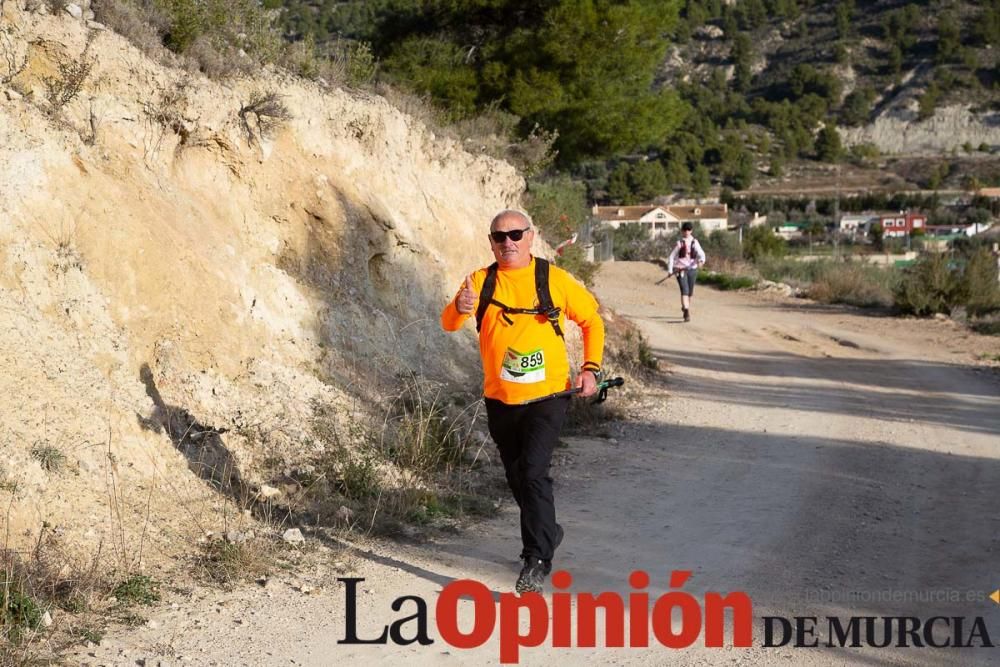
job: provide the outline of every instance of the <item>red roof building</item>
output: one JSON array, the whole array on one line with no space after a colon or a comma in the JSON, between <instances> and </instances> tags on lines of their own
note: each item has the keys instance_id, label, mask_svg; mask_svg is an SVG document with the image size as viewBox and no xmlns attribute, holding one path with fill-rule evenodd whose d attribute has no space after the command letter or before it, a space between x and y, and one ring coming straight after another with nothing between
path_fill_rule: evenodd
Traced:
<instances>
[{"instance_id":1,"label":"red roof building","mask_svg":"<svg viewBox=\"0 0 1000 667\"><path fill-rule=\"evenodd\" d=\"M908 212L900 212L897 214L881 214L878 221L883 228L885 237L904 237L912 234L915 229L920 229L925 227L927 223L927 218L925 215Z\"/></svg>"}]
</instances>

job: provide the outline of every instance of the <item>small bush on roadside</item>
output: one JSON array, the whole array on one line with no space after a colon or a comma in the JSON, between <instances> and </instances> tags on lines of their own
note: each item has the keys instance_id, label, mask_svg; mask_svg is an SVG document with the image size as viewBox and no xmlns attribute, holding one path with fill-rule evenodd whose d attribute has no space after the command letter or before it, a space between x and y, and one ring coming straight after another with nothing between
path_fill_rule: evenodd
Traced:
<instances>
[{"instance_id":1,"label":"small bush on roadside","mask_svg":"<svg viewBox=\"0 0 1000 667\"><path fill-rule=\"evenodd\" d=\"M33 547L24 553L4 546L0 551L0 664L27 664L35 645L49 636L41 624L47 610L61 609L69 614L80 614L90 611L91 602L107 595L109 588L96 555L89 563L84 564L65 549L60 538L44 521L40 533Z\"/></svg>"},{"instance_id":2,"label":"small bush on roadside","mask_svg":"<svg viewBox=\"0 0 1000 667\"><path fill-rule=\"evenodd\" d=\"M988 318L971 323L970 328L977 333L984 335L1000 336L1000 318Z\"/></svg>"},{"instance_id":3,"label":"small bush on roadside","mask_svg":"<svg viewBox=\"0 0 1000 667\"><path fill-rule=\"evenodd\" d=\"M947 256L940 254L927 254L905 269L894 292L895 305L900 311L920 316L932 315L938 313L949 314L959 300L961 288L955 269Z\"/></svg>"},{"instance_id":4,"label":"small bush on roadside","mask_svg":"<svg viewBox=\"0 0 1000 667\"><path fill-rule=\"evenodd\" d=\"M712 271L700 271L698 275L698 283L709 285L725 291L751 288L756 285L757 280L751 276L739 275L735 275Z\"/></svg>"},{"instance_id":5,"label":"small bush on roadside","mask_svg":"<svg viewBox=\"0 0 1000 667\"><path fill-rule=\"evenodd\" d=\"M421 473L450 469L461 461L466 448L470 425L459 415L453 415L443 387L414 375L402 379L403 388L394 401L394 413L389 422L390 429L384 433L382 445L388 459L400 466Z\"/></svg>"},{"instance_id":6,"label":"small bush on roadside","mask_svg":"<svg viewBox=\"0 0 1000 667\"><path fill-rule=\"evenodd\" d=\"M336 489L347 498L354 500L365 500L377 496L381 489L378 467L373 456L369 455L356 459L352 459L345 462L339 467L339 474L336 481Z\"/></svg>"},{"instance_id":7,"label":"small bush on roadside","mask_svg":"<svg viewBox=\"0 0 1000 667\"><path fill-rule=\"evenodd\" d=\"M217 583L226 584L241 581L250 581L269 573L274 568L277 545L273 541L262 538L251 537L243 541L237 542L226 540L212 540L203 544L201 552L196 560L196 564L204 578Z\"/></svg>"},{"instance_id":8,"label":"small bush on roadside","mask_svg":"<svg viewBox=\"0 0 1000 667\"><path fill-rule=\"evenodd\" d=\"M440 494L425 490L411 490L407 504L410 508L406 515L406 519L413 523L424 525L430 524L436 519L444 518L455 519L465 516L489 517L496 514L496 505L489 499L479 496L463 493L452 493Z\"/></svg>"},{"instance_id":9,"label":"small bush on roadside","mask_svg":"<svg viewBox=\"0 0 1000 667\"><path fill-rule=\"evenodd\" d=\"M26 632L37 630L40 626L43 612L39 604L25 589L25 583L23 579L18 577L11 568L0 572L0 637L13 644L18 644L24 637Z\"/></svg>"},{"instance_id":10,"label":"small bush on roadside","mask_svg":"<svg viewBox=\"0 0 1000 667\"><path fill-rule=\"evenodd\" d=\"M767 258L781 258L787 253L787 244L785 240L776 234L768 227L761 225L750 229L745 236L743 246L743 256L747 259L755 262Z\"/></svg>"},{"instance_id":11,"label":"small bush on roadside","mask_svg":"<svg viewBox=\"0 0 1000 667\"><path fill-rule=\"evenodd\" d=\"M738 259L742 257L742 250L736 233L722 230L713 230L709 236L700 242L704 248L706 255L714 261L718 258L723 258L733 260Z\"/></svg>"},{"instance_id":12,"label":"small bush on roadside","mask_svg":"<svg viewBox=\"0 0 1000 667\"><path fill-rule=\"evenodd\" d=\"M962 293L969 316L980 317L1000 310L1000 282L998 282L998 270L997 261L986 247L980 247L973 252L969 258L963 273L962 286Z\"/></svg>"},{"instance_id":13,"label":"small bush on roadside","mask_svg":"<svg viewBox=\"0 0 1000 667\"><path fill-rule=\"evenodd\" d=\"M122 606L144 605L149 606L160 600L159 583L147 575L134 574L122 581L112 590L112 594Z\"/></svg>"},{"instance_id":14,"label":"small bush on roadside","mask_svg":"<svg viewBox=\"0 0 1000 667\"><path fill-rule=\"evenodd\" d=\"M895 274L890 270L857 262L818 262L816 277L806 291L806 296L817 301L834 304L840 303L862 307L887 307L893 304L892 284Z\"/></svg>"}]
</instances>

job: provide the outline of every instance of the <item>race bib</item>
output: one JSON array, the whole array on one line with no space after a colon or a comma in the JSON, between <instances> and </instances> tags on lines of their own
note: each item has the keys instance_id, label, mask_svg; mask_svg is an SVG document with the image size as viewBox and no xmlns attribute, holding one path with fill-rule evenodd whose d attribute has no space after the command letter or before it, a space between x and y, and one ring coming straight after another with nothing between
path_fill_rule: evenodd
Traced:
<instances>
[{"instance_id":1,"label":"race bib","mask_svg":"<svg viewBox=\"0 0 1000 667\"><path fill-rule=\"evenodd\" d=\"M537 383L545 380L545 364L544 353L541 348L530 352L522 353L509 347L505 353L500 376L502 380L518 383Z\"/></svg>"}]
</instances>

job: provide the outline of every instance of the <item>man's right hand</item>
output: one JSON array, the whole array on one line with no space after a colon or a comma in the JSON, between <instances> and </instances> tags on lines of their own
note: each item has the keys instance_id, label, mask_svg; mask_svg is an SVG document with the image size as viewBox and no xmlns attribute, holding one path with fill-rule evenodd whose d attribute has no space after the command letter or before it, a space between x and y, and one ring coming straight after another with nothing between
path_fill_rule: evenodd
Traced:
<instances>
[{"instance_id":1,"label":"man's right hand","mask_svg":"<svg viewBox=\"0 0 1000 667\"><path fill-rule=\"evenodd\" d=\"M466 277L465 284L459 292L455 300L456 309L462 314L468 314L472 312L478 299L478 294L475 289L470 275Z\"/></svg>"}]
</instances>

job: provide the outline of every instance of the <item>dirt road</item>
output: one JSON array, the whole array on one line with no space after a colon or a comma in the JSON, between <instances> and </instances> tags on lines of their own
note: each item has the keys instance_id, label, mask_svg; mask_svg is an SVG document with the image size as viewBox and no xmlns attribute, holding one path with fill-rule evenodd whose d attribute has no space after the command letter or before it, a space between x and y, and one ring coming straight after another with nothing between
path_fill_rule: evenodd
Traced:
<instances>
[{"instance_id":1,"label":"dirt road","mask_svg":"<svg viewBox=\"0 0 1000 667\"><path fill-rule=\"evenodd\" d=\"M573 573L575 591L631 591L626 577L635 568L651 573L650 597L668 592L671 569L694 570L684 589L700 599L705 591L747 591L754 603L754 649L686 649L523 649L521 664L756 664L996 664L1000 649L826 648L826 617L877 616L964 617L963 642L980 616L1000 646L1000 607L986 597L1000 586L1000 512L1000 386L995 369L977 368L976 357L1000 355L1000 342L969 336L950 323L907 321L768 297L697 289L691 324L680 323L675 284L655 285L663 270L648 264L618 263L604 266L596 289L604 302L636 320L670 373L664 398L646 406L609 438L574 439L556 456L557 504L567 534L557 564ZM418 595L429 603L431 646L343 646L345 593L330 567L282 579L267 587L206 594L154 612L150 626L109 635L101 645L80 651L73 659L87 664L254 664L496 664L499 655L496 635L477 650L452 649L439 639L434 606L442 586L459 577L480 580L496 594L511 590L518 568L515 518L510 510L470 532L419 545L375 544L363 547L350 576L364 577L358 596L359 635L376 637L384 625L414 613L414 602L395 613L389 606L398 595ZM762 648L764 615L817 617L818 648ZM940 624L934 637L952 634Z\"/></svg>"}]
</instances>

